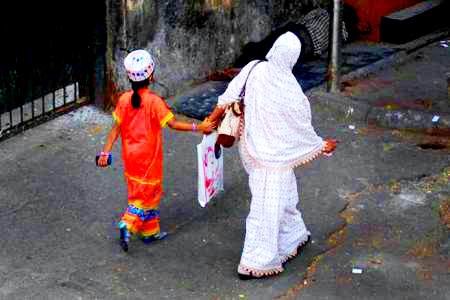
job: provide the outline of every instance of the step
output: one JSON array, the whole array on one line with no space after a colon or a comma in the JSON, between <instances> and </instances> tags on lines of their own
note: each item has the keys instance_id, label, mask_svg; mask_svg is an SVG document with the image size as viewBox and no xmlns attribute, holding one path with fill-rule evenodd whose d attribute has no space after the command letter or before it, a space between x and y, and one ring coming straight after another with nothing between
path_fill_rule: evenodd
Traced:
<instances>
[{"instance_id":1,"label":"step","mask_svg":"<svg viewBox=\"0 0 450 300\"><path fill-rule=\"evenodd\" d=\"M447 21L446 14L449 7L445 0L426 0L415 5L393 13L381 18L380 29L381 41L397 44L402 44L408 42L433 31L445 25Z\"/></svg>"}]
</instances>

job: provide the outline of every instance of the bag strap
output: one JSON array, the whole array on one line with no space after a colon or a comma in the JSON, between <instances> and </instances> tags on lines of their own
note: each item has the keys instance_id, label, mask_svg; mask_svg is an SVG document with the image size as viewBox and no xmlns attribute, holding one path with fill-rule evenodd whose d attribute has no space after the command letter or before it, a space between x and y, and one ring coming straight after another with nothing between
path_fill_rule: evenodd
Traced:
<instances>
[{"instance_id":1,"label":"bag strap","mask_svg":"<svg viewBox=\"0 0 450 300\"><path fill-rule=\"evenodd\" d=\"M241 99L241 103L245 102L244 101L246 86L247 82L252 71L256 66L257 65L262 62L264 61L260 60L254 64L251 68L248 74L244 84L243 86L240 94L239 97Z\"/></svg>"}]
</instances>

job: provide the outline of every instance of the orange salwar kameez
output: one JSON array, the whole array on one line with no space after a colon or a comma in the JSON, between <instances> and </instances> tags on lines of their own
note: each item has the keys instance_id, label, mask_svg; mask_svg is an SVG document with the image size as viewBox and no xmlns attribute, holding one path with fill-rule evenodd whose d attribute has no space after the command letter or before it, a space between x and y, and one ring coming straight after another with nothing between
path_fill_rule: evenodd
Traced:
<instances>
[{"instance_id":1,"label":"orange salwar kameez","mask_svg":"<svg viewBox=\"0 0 450 300\"><path fill-rule=\"evenodd\" d=\"M113 115L114 120L120 125L120 132L122 143L122 156L124 163L124 173L128 189L128 206L119 224L120 228L125 226L130 233L139 235L145 240L159 234L160 230L159 204L162 193L163 163L162 129L174 116L162 98L155 94L148 88L139 89L139 94L141 98L141 106L137 109L133 108L131 104L132 91L128 91L120 97Z\"/></svg>"}]
</instances>

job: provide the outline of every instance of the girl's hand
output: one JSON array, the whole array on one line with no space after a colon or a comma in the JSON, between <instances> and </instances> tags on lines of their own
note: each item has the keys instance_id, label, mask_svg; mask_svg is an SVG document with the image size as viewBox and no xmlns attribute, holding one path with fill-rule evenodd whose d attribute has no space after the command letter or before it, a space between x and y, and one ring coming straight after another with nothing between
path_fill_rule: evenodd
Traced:
<instances>
[{"instance_id":1,"label":"girl's hand","mask_svg":"<svg viewBox=\"0 0 450 300\"><path fill-rule=\"evenodd\" d=\"M325 146L323 150L323 153L327 154L331 154L336 148L337 140L333 139L326 139L325 142Z\"/></svg>"},{"instance_id":2,"label":"girl's hand","mask_svg":"<svg viewBox=\"0 0 450 300\"><path fill-rule=\"evenodd\" d=\"M213 129L217 129L219 125L219 119L216 119L214 120L208 117L203 121L206 121L210 123L213 127Z\"/></svg>"},{"instance_id":3,"label":"girl's hand","mask_svg":"<svg viewBox=\"0 0 450 300\"><path fill-rule=\"evenodd\" d=\"M108 155L100 155L98 162L98 166L103 167L103 168L108 166Z\"/></svg>"}]
</instances>

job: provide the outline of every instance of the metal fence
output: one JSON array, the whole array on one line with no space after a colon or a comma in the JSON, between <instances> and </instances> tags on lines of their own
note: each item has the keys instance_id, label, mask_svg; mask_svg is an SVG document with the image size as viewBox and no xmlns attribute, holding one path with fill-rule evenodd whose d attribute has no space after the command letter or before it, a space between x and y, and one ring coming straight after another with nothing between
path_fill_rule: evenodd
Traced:
<instances>
[{"instance_id":1,"label":"metal fence","mask_svg":"<svg viewBox=\"0 0 450 300\"><path fill-rule=\"evenodd\" d=\"M77 0L79 1L33 1L15 4L26 6L13 8L8 5L8 9L0 7L0 38L3 42L0 48L0 140L14 133L53 117L91 99L93 91L96 57L102 54L100 50L104 42L101 38L104 29L101 25L104 20L104 6L97 4L102 1Z\"/></svg>"}]
</instances>

